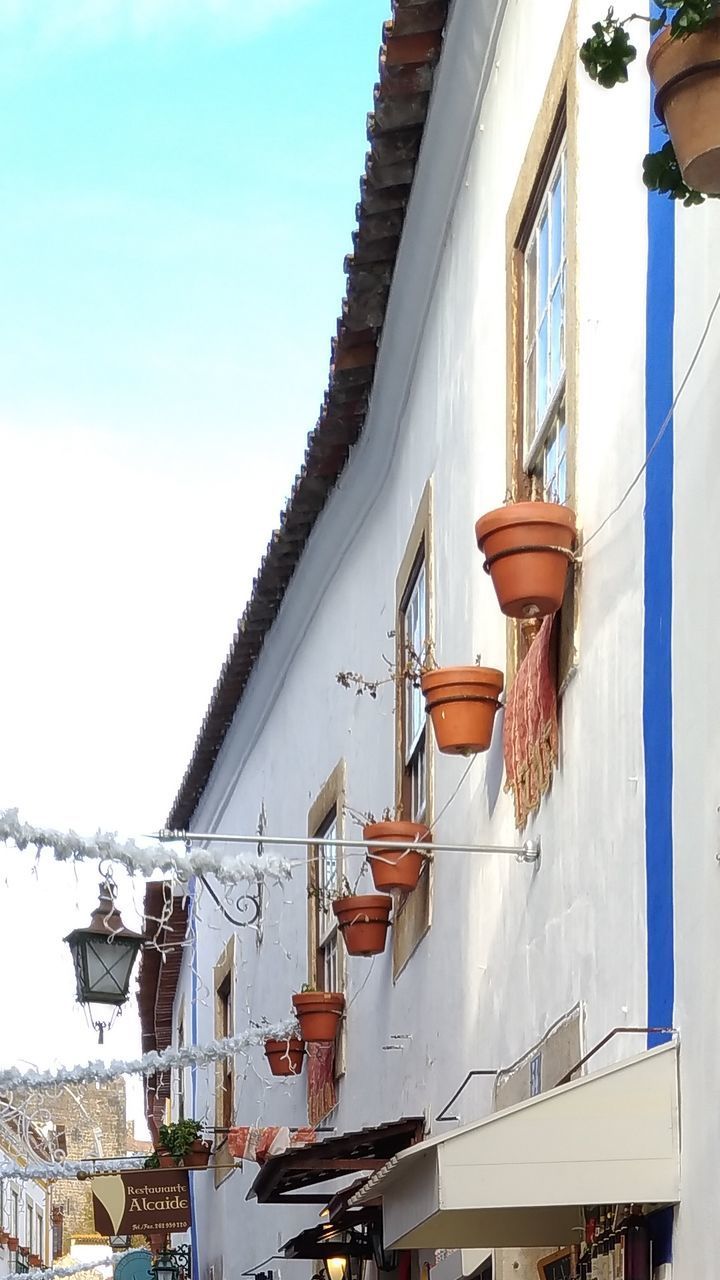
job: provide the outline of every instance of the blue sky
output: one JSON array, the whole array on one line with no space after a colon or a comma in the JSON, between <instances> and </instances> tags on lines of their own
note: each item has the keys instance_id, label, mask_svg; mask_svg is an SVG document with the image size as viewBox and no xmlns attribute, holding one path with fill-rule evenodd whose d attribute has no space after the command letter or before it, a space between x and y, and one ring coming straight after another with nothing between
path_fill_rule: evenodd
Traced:
<instances>
[{"instance_id":1,"label":"blue sky","mask_svg":"<svg viewBox=\"0 0 720 1280\"><path fill-rule=\"evenodd\" d=\"M329 347L344 287L342 258L349 249L381 34L390 0L0 0L0 460L4 598L0 650L0 807L19 806L26 820L91 832L99 827L136 835L162 825L189 758L192 744L263 550L299 464L327 382ZM56 939L90 913L97 877L41 867L33 880L23 856L2 863L15 891L0 898L0 961L9 966L28 927L20 912L32 910L34 937L43 937L35 972L16 988L17 1008L4 1011L24 1024L22 1057L84 1056L81 1014L68 1021L71 986L67 959ZM28 1024L26 996L41 980L43 1016ZM110 1036L109 1053L134 1047L132 1022Z\"/></svg>"}]
</instances>

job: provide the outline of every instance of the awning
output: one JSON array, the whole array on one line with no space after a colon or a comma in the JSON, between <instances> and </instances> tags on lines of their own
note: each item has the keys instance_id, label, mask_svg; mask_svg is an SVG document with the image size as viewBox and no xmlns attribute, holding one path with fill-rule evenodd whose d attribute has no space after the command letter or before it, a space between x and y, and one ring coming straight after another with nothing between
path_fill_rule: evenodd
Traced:
<instances>
[{"instance_id":1,"label":"awning","mask_svg":"<svg viewBox=\"0 0 720 1280\"><path fill-rule=\"evenodd\" d=\"M268 1159L261 1168L247 1194L247 1199L256 1198L261 1203L327 1204L335 1198L333 1191L326 1194L308 1191L317 1183L338 1180L352 1173L381 1171L397 1153L422 1137L424 1126L423 1117L410 1117L378 1126L338 1135L286 1151Z\"/></svg>"},{"instance_id":2,"label":"awning","mask_svg":"<svg viewBox=\"0 0 720 1280\"><path fill-rule=\"evenodd\" d=\"M399 1153L348 1201L351 1207L382 1198L385 1248L469 1248L557 1246L574 1241L584 1205L631 1203L666 1206L679 1200L678 1047L673 1042L563 1086L440 1137L429 1139Z\"/></svg>"}]
</instances>

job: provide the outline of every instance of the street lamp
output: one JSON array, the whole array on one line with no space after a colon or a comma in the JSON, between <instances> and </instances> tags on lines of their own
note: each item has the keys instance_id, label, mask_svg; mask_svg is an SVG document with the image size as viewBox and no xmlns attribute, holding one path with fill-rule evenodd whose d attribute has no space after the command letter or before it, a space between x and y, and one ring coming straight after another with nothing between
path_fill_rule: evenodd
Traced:
<instances>
[{"instance_id":1,"label":"street lamp","mask_svg":"<svg viewBox=\"0 0 720 1280\"><path fill-rule=\"evenodd\" d=\"M155 1280L190 1280L190 1245L180 1245L173 1249L164 1249L153 1261L151 1269Z\"/></svg>"},{"instance_id":2,"label":"street lamp","mask_svg":"<svg viewBox=\"0 0 720 1280\"><path fill-rule=\"evenodd\" d=\"M327 1277L327 1280L346 1280L346 1276L349 1264L349 1258L346 1256L338 1255L333 1257L329 1257L323 1260L324 1265Z\"/></svg>"},{"instance_id":3,"label":"street lamp","mask_svg":"<svg viewBox=\"0 0 720 1280\"><path fill-rule=\"evenodd\" d=\"M112 1249L117 1252L129 1250L131 1238L129 1234L125 1235L113 1235L109 1236L109 1243Z\"/></svg>"},{"instance_id":4,"label":"street lamp","mask_svg":"<svg viewBox=\"0 0 720 1280\"><path fill-rule=\"evenodd\" d=\"M126 929L114 902L115 886L103 881L100 886L100 899L87 928L73 930L65 939L71 951L77 979L77 1001L84 1006L111 1006L117 1011L127 1000L131 973L135 959L143 943L143 936ZM99 1043L103 1043L105 1029L110 1026L114 1017L114 1012L108 1021L103 1021L89 1009L91 1023L99 1034Z\"/></svg>"}]
</instances>

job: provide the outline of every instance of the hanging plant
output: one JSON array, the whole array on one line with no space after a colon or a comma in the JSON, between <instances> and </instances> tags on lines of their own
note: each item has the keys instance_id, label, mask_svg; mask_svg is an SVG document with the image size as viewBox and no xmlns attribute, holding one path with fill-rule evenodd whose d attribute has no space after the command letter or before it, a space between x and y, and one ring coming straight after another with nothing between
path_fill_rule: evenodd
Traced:
<instances>
[{"instance_id":1,"label":"hanging plant","mask_svg":"<svg viewBox=\"0 0 720 1280\"><path fill-rule=\"evenodd\" d=\"M304 1043L299 1037L290 1037L284 1040L274 1039L265 1040L264 1049L272 1075L283 1077L299 1075L302 1070L305 1047Z\"/></svg>"},{"instance_id":2,"label":"hanging plant","mask_svg":"<svg viewBox=\"0 0 720 1280\"><path fill-rule=\"evenodd\" d=\"M485 558L483 567L491 577L502 612L508 616L522 619L539 618L555 613L561 606L565 591L569 563L574 558L572 550L576 534L576 515L569 507L550 502L522 501L507 504L484 515L477 521L475 529L478 546Z\"/></svg>"},{"instance_id":3,"label":"hanging plant","mask_svg":"<svg viewBox=\"0 0 720 1280\"><path fill-rule=\"evenodd\" d=\"M345 1008L345 995L340 992L330 992L317 990L304 983L300 993L292 995L292 1002L300 1028L301 1037L306 1043L331 1042L335 1040L340 1021Z\"/></svg>"},{"instance_id":4,"label":"hanging plant","mask_svg":"<svg viewBox=\"0 0 720 1280\"><path fill-rule=\"evenodd\" d=\"M367 957L382 953L385 948L393 902L390 896L383 894L360 895L348 893L336 898L332 905L345 946L349 954Z\"/></svg>"},{"instance_id":5,"label":"hanging plant","mask_svg":"<svg viewBox=\"0 0 720 1280\"><path fill-rule=\"evenodd\" d=\"M185 1119L178 1122L161 1125L159 1129L160 1147L158 1151L160 1166L165 1167L165 1156L169 1157L169 1163L189 1168L206 1167L209 1162L211 1147L211 1143L200 1138L202 1122L192 1119Z\"/></svg>"},{"instance_id":6,"label":"hanging plant","mask_svg":"<svg viewBox=\"0 0 720 1280\"><path fill-rule=\"evenodd\" d=\"M416 887L426 855L417 846L431 839L430 831L426 824L404 821L399 816L391 818L389 816L378 822L370 818L363 823L363 837L368 843L368 859L375 888L384 891L395 889L408 892ZM372 842L392 840L397 843L397 849L379 848Z\"/></svg>"},{"instance_id":7,"label":"hanging plant","mask_svg":"<svg viewBox=\"0 0 720 1280\"><path fill-rule=\"evenodd\" d=\"M475 666L439 668L422 676L421 686L439 750L448 754L468 755L486 751L491 743L495 716L500 704L499 700L504 684L503 674L499 670L481 667L479 660Z\"/></svg>"},{"instance_id":8,"label":"hanging plant","mask_svg":"<svg viewBox=\"0 0 720 1280\"><path fill-rule=\"evenodd\" d=\"M653 36L646 63L656 91L655 108L660 124L670 137L658 151L647 154L643 163L643 181L647 187L689 206L702 203L705 197L720 196L720 23L717 0L667 0L654 19L635 14L619 20L611 7L604 20L593 23L592 34L581 46L579 56L590 78L607 89L628 81L628 68L638 55L626 29L632 20L648 20Z\"/></svg>"}]
</instances>

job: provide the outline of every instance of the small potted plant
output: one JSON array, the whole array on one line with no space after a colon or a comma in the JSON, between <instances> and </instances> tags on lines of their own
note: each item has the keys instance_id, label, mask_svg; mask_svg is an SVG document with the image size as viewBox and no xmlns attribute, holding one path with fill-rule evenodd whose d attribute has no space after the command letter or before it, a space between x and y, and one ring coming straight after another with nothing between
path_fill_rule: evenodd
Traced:
<instances>
[{"instance_id":1,"label":"small potted plant","mask_svg":"<svg viewBox=\"0 0 720 1280\"><path fill-rule=\"evenodd\" d=\"M193 1119L185 1119L178 1122L161 1125L159 1129L160 1148L158 1152L161 1167L165 1167L164 1160L164 1153L168 1154L175 1165L193 1169L208 1167L211 1151L211 1143L200 1138L202 1126L201 1122Z\"/></svg>"},{"instance_id":2,"label":"small potted plant","mask_svg":"<svg viewBox=\"0 0 720 1280\"><path fill-rule=\"evenodd\" d=\"M29 1264L31 1268L36 1269L40 1268L42 1265L42 1260L40 1255L34 1253L30 1253L29 1258Z\"/></svg>"},{"instance_id":3,"label":"small potted plant","mask_svg":"<svg viewBox=\"0 0 720 1280\"><path fill-rule=\"evenodd\" d=\"M357 882L352 888L345 878L342 884L342 893L331 903L348 954L367 957L382 953L385 948L393 903L392 898L385 894L357 895L357 887L363 868L361 867Z\"/></svg>"},{"instance_id":4,"label":"small potted plant","mask_svg":"<svg viewBox=\"0 0 720 1280\"><path fill-rule=\"evenodd\" d=\"M569 507L550 502L524 501L509 503L480 517L475 526L478 547L485 556L484 567L491 577L502 612L508 616L523 619L544 617L557 611L562 603L576 532L575 514Z\"/></svg>"},{"instance_id":5,"label":"small potted plant","mask_svg":"<svg viewBox=\"0 0 720 1280\"><path fill-rule=\"evenodd\" d=\"M320 991L304 983L300 993L292 995L292 1002L299 1025L301 1038L305 1043L328 1042L334 1041L340 1021L345 1008L345 998L343 993Z\"/></svg>"},{"instance_id":6,"label":"small potted plant","mask_svg":"<svg viewBox=\"0 0 720 1280\"><path fill-rule=\"evenodd\" d=\"M283 1077L299 1075L302 1071L305 1048L304 1042L298 1036L291 1036L284 1039L269 1038L264 1041L264 1050L272 1075Z\"/></svg>"},{"instance_id":7,"label":"small potted plant","mask_svg":"<svg viewBox=\"0 0 720 1280\"><path fill-rule=\"evenodd\" d=\"M156 1169L160 1167L160 1160L158 1150L153 1150L144 1161L143 1166L144 1169Z\"/></svg>"},{"instance_id":8,"label":"small potted plant","mask_svg":"<svg viewBox=\"0 0 720 1280\"><path fill-rule=\"evenodd\" d=\"M12 1235L8 1235L7 1242L7 1246L10 1252L17 1252L19 1248L19 1238Z\"/></svg>"},{"instance_id":9,"label":"small potted plant","mask_svg":"<svg viewBox=\"0 0 720 1280\"><path fill-rule=\"evenodd\" d=\"M634 19L647 20L654 36L646 63L656 91L655 112L670 137L659 150L648 154L642 163L645 186L689 205L702 203L704 195L720 195L720 19L716 0L668 0L651 19L634 13L624 19L615 18L612 7L604 20L593 23L592 34L581 46L580 57L590 77L606 89L628 80L628 66L638 55L625 28Z\"/></svg>"},{"instance_id":10,"label":"small potted plant","mask_svg":"<svg viewBox=\"0 0 720 1280\"><path fill-rule=\"evenodd\" d=\"M475 666L437 668L424 674L421 680L421 686L439 750L444 753L467 755L482 752L489 748L492 737L494 722L504 684L503 674L498 670L479 666L479 659Z\"/></svg>"},{"instance_id":11,"label":"small potted plant","mask_svg":"<svg viewBox=\"0 0 720 1280\"><path fill-rule=\"evenodd\" d=\"M408 893L416 887L426 855L418 846L431 839L430 829L423 823L404 821L402 817L402 806L384 810L380 822L370 813L359 814L345 806L353 819L360 824L368 847L367 862L370 868L375 888L383 893L394 889ZM377 847L380 841L393 841L397 848ZM350 893L345 883L345 897Z\"/></svg>"}]
</instances>

